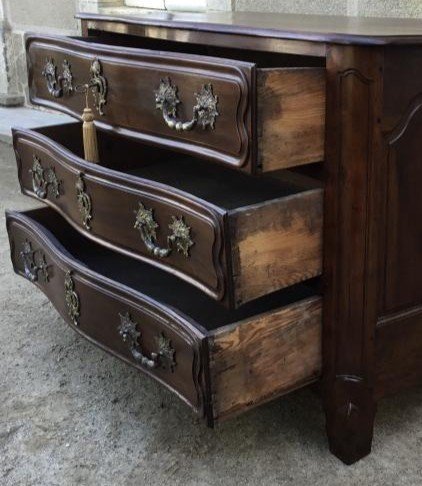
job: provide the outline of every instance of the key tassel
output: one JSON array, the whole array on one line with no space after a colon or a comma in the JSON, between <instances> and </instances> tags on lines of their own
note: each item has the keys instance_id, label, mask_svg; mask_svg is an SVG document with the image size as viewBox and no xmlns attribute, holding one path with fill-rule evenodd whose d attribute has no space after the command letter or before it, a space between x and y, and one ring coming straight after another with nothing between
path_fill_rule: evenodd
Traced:
<instances>
[{"instance_id":1,"label":"key tassel","mask_svg":"<svg viewBox=\"0 0 422 486\"><path fill-rule=\"evenodd\" d=\"M90 107L85 107L82 117L83 123L83 139L84 151L85 159L90 162L95 163L99 163L99 156L97 135L96 128L94 121L94 116L92 111Z\"/></svg>"}]
</instances>

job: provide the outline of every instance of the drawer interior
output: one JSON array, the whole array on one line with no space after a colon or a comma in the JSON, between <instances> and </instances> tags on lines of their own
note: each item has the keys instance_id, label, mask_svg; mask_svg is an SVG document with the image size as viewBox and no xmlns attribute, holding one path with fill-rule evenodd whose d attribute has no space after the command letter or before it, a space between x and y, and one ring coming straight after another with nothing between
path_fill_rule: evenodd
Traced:
<instances>
[{"instance_id":1,"label":"drawer interior","mask_svg":"<svg viewBox=\"0 0 422 486\"><path fill-rule=\"evenodd\" d=\"M169 274L151 266L116 253L85 238L72 228L64 219L51 209L43 208L30 211L27 215L43 227L43 232L48 234L50 240L64 253L69 255L72 259L80 262L88 268L111 279L138 291L183 313L209 332L229 324L250 318L274 308L280 308L315 295L315 291L311 286L299 285L272 294L247 304L236 310L228 310L192 286Z\"/></svg>"},{"instance_id":2,"label":"drawer interior","mask_svg":"<svg viewBox=\"0 0 422 486\"><path fill-rule=\"evenodd\" d=\"M245 174L223 167L211 164L197 158L156 147L151 147L141 142L114 134L105 130L97 129L100 157L100 165L127 174L167 185L190 194L226 210L231 210L289 196L303 191L322 187L321 182L313 178L297 176L293 177L286 171L280 171L276 177L262 177ZM80 123L66 124L40 128L36 130L64 147L83 160L82 127Z\"/></svg>"},{"instance_id":3,"label":"drawer interior","mask_svg":"<svg viewBox=\"0 0 422 486\"><path fill-rule=\"evenodd\" d=\"M138 48L186 54L193 54L225 59L234 59L239 61L250 62L255 64L259 68L292 67L325 67L325 58L309 56L276 53L234 48L230 47L213 46L202 44L185 43L168 40L148 38L123 34L92 31L90 37L72 37L78 40L82 40L86 42L120 46L121 47Z\"/></svg>"}]
</instances>

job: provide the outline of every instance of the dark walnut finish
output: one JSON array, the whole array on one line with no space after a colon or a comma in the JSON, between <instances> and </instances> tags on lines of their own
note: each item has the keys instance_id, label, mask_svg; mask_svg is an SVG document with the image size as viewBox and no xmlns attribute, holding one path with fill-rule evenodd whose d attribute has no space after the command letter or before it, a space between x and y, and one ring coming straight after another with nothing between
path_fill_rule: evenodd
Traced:
<instances>
[{"instance_id":1,"label":"dark walnut finish","mask_svg":"<svg viewBox=\"0 0 422 486\"><path fill-rule=\"evenodd\" d=\"M57 109L80 118L86 100L77 87L90 82L93 61L98 61L101 82L93 86L94 96L102 92L103 102L97 110L97 123L107 128L114 127L121 133L152 143L217 161L249 172L268 171L323 160L324 153L325 73L322 67L306 67L306 62L293 59L256 58L256 62L243 61L241 53L236 58L227 50L213 52L214 57L172 52L127 48L125 39L96 39L84 40L32 35L26 39L31 102ZM73 89L69 90L61 78L70 71ZM121 47L114 45L106 45L101 42L123 43Z\"/></svg>"},{"instance_id":2,"label":"dark walnut finish","mask_svg":"<svg viewBox=\"0 0 422 486\"><path fill-rule=\"evenodd\" d=\"M280 47L282 53L289 52L288 49L298 51L302 54L325 56L325 44L378 46L376 45L409 45L422 44L422 27L418 19L373 18L341 16L304 15L268 12L232 12L228 13L218 12L198 13L152 12L142 15L135 11L133 15L102 15L86 13L79 13L76 17L82 20L83 31L95 30L125 34L134 34L140 37L159 38L194 44L208 43L212 33L212 45L228 45L221 42L229 39L236 46L241 46L246 49L256 48L254 42L262 41L261 50L273 52Z\"/></svg>"},{"instance_id":3,"label":"dark walnut finish","mask_svg":"<svg viewBox=\"0 0 422 486\"><path fill-rule=\"evenodd\" d=\"M375 328L377 316L377 269L382 269L382 263L379 259L380 235L379 215L382 207L378 180L381 168L379 161L382 149L381 116L381 94L382 50L353 47L344 48L332 47L327 60L329 96L327 110L327 170L324 253L325 257L324 267L326 287L324 297L325 324L323 345L325 398L329 441L331 450L346 463L351 463L370 452L376 404L374 395L375 379Z\"/></svg>"},{"instance_id":4,"label":"dark walnut finish","mask_svg":"<svg viewBox=\"0 0 422 486\"><path fill-rule=\"evenodd\" d=\"M197 290L173 277L142 263L112 252L83 238L49 207L25 213L8 213L7 222L14 270L37 285L48 297L68 324L90 341L149 375L172 390L211 425L232 415L316 380L320 373L321 300L310 289L299 287L285 291L277 296L258 301L237 311L227 311ZM42 259L44 272L28 264L28 245L30 253L36 251L38 264ZM274 372L273 363L279 363L281 368ZM28 273L28 268L32 269L33 279Z\"/></svg>"},{"instance_id":5,"label":"dark walnut finish","mask_svg":"<svg viewBox=\"0 0 422 486\"><path fill-rule=\"evenodd\" d=\"M215 299L223 301L232 308L272 292L314 277L321 273L322 257L322 190L316 182L306 177L291 180L286 176L264 181L184 156L175 157L171 152L155 149L99 130L100 164L92 164L82 160L81 125L76 123L38 130L14 130L14 145L17 157L19 181L23 192L39 199L58 210L68 221L87 236L112 248L171 272L195 285ZM82 212L77 184L81 185L89 206ZM44 177L37 174L42 166Z\"/></svg>"},{"instance_id":6,"label":"dark walnut finish","mask_svg":"<svg viewBox=\"0 0 422 486\"><path fill-rule=\"evenodd\" d=\"M418 60L421 48L411 47L372 48L354 47L332 47L327 58L327 89L329 93L327 111L327 171L324 250L325 260L324 329L323 342L325 397L328 430L331 450L349 464L370 452L377 401L392 392L420 382L421 314L420 265L422 254L418 242L421 237L419 191L421 181L418 141L421 135L420 117L421 91L417 79L421 71Z\"/></svg>"},{"instance_id":7,"label":"dark walnut finish","mask_svg":"<svg viewBox=\"0 0 422 486\"><path fill-rule=\"evenodd\" d=\"M349 465L370 452L377 403L383 396L422 382L421 361L422 338L421 251L420 242L422 238L419 189L422 184L419 159L419 143L422 127L420 115L422 91L419 80L422 74L420 65L422 28L418 20L378 19L235 13L229 16L222 14L189 15L177 14L121 18L81 15L85 35L103 32L110 36L123 34L138 36L140 46L147 37L160 45L171 42L180 44L205 42L213 46L230 45L239 49L322 56L326 60L325 194L324 216L323 371L323 385L328 435L331 451Z\"/></svg>"},{"instance_id":8,"label":"dark walnut finish","mask_svg":"<svg viewBox=\"0 0 422 486\"><path fill-rule=\"evenodd\" d=\"M205 361L204 375L185 377L183 386L191 390L201 390L209 423L314 380L319 371L319 313L322 306L322 386L330 450L348 465L370 453L377 403L385 396L422 382L422 245L420 190L422 179L419 144L422 136L422 66L422 28L419 21L247 13L173 14L169 12L121 17L80 14L85 41L31 36L28 41L31 100L79 116L84 102L76 85L90 82L99 124L107 130L140 139L151 147L152 167L161 157L162 147L204 159L204 164L222 163L247 172L281 179L315 178L324 184L322 302L317 296L297 297L297 287L270 294L230 312L252 312L241 319L232 319L197 335L198 353ZM239 241L236 252L225 247L227 262L230 253L233 301L238 287L241 303L261 295L262 282L276 281L275 290L284 277L279 262L294 256L309 236L313 222L319 221L319 194L312 205L303 190L282 200L293 202L293 221L308 221L301 226L291 224L298 237L292 254L290 245L280 258L280 240L291 243L285 232L290 222L290 211L269 201L258 205L258 211L233 211L231 229L224 234L224 241ZM28 216L10 216L12 241L16 222L25 220L28 230L23 231L19 272L41 287L49 288L49 253L39 238L40 228L28 222ZM55 160L54 169L34 167L38 196L55 207L64 177ZM69 320L81 319L74 293L82 285L76 271L74 282L67 278ZM170 102L151 97L163 77L163 88L177 85L180 102L172 111ZM82 178L78 188L81 212L89 215L91 200L85 196L93 181ZM132 355L152 366L161 359L151 344L145 358L124 330L132 346ZM176 175L163 167L162 175L167 185ZM123 315L125 326L129 328L138 315ZM242 267L242 255L261 266L259 270L248 264ZM54 58L56 67L46 71L46 58ZM131 168L123 155L121 173ZM102 268L122 256L113 254ZM95 229L95 220L87 218L85 223ZM203 325L205 313L193 319ZM249 182L257 187L263 182L252 178ZM22 186L27 192L29 172ZM299 271L306 278L305 264ZM47 219L59 217L50 211Z\"/></svg>"}]
</instances>

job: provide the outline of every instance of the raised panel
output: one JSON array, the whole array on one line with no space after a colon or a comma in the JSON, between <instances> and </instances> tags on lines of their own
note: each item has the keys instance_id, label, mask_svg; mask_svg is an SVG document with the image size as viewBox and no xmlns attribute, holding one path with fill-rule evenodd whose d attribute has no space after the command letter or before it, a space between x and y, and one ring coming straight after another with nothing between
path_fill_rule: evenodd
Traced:
<instances>
[{"instance_id":1,"label":"raised panel","mask_svg":"<svg viewBox=\"0 0 422 486\"><path fill-rule=\"evenodd\" d=\"M422 206L421 202L422 172L421 142L422 136L422 98L417 98L392 133L389 139L387 185L385 241L385 265L384 312L390 312L422 303Z\"/></svg>"}]
</instances>

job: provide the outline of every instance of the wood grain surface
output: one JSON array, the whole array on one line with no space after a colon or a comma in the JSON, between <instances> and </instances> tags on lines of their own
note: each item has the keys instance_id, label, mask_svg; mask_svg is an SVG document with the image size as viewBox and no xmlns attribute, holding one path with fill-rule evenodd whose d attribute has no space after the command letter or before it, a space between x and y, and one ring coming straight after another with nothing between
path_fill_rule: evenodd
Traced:
<instances>
[{"instance_id":1,"label":"wood grain surface","mask_svg":"<svg viewBox=\"0 0 422 486\"><path fill-rule=\"evenodd\" d=\"M252 300L268 293L320 275L322 271L322 246L323 192L321 188L295 194L281 200L270 201L257 207L244 208L231 213L230 221L231 229L231 244L234 292L238 304Z\"/></svg>"},{"instance_id":2,"label":"wood grain surface","mask_svg":"<svg viewBox=\"0 0 422 486\"><path fill-rule=\"evenodd\" d=\"M212 339L211 352L211 380L214 398L213 403L214 417L218 420L245 410L268 400L318 379L321 371L321 298L315 297L291 305L274 312L264 314L243 322L216 331Z\"/></svg>"},{"instance_id":3,"label":"wood grain surface","mask_svg":"<svg viewBox=\"0 0 422 486\"><path fill-rule=\"evenodd\" d=\"M258 125L258 162L263 172L281 169L323 160L325 151L325 68L285 68L283 69L259 69L257 73L258 105L257 121Z\"/></svg>"}]
</instances>

